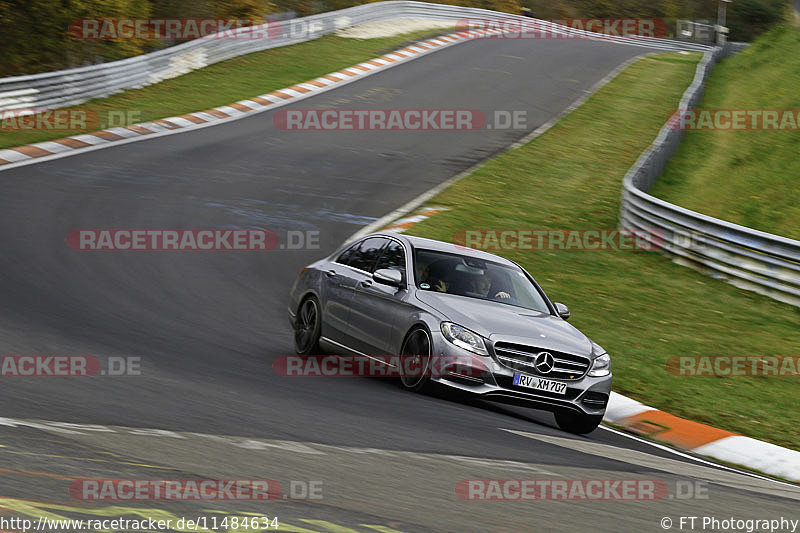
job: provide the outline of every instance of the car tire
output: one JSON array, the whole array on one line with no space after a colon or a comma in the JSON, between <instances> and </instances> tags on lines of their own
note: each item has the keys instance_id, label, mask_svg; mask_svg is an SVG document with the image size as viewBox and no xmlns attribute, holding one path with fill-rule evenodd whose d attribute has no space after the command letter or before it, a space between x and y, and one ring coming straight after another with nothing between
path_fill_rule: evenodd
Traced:
<instances>
[{"instance_id":1,"label":"car tire","mask_svg":"<svg viewBox=\"0 0 800 533\"><path fill-rule=\"evenodd\" d=\"M404 369L399 369L400 375L400 383L403 388L412 392L424 392L430 389L431 383L429 373L430 363L432 352L432 341L430 333L424 328L419 327L410 331L405 338L400 352L401 358L401 363L405 368L409 368L406 364L407 356L416 356L419 358L417 364L412 368L417 368L419 372L414 372L413 375L405 375Z\"/></svg>"},{"instance_id":2,"label":"car tire","mask_svg":"<svg viewBox=\"0 0 800 533\"><path fill-rule=\"evenodd\" d=\"M319 341L321 334L321 308L318 300L315 296L310 296L302 301L299 307L295 321L294 336L295 352L300 355L315 355L320 353Z\"/></svg>"},{"instance_id":3,"label":"car tire","mask_svg":"<svg viewBox=\"0 0 800 533\"><path fill-rule=\"evenodd\" d=\"M590 433L596 429L602 421L603 415L593 415L579 414L572 411L556 411L555 416L556 422L561 429L570 433L583 435Z\"/></svg>"}]
</instances>

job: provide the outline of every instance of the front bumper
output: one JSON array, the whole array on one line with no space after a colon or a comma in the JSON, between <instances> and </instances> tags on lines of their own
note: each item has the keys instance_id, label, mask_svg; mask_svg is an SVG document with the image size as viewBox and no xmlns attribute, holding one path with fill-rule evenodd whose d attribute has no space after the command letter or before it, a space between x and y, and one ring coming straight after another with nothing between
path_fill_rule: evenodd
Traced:
<instances>
[{"instance_id":1,"label":"front bumper","mask_svg":"<svg viewBox=\"0 0 800 533\"><path fill-rule=\"evenodd\" d=\"M500 364L491 356L479 356L455 346L446 340L440 332L432 332L434 352L437 356L456 357L461 363L451 372L440 372L432 381L489 401L539 409L550 411L567 410L588 415L604 415L611 391L612 375L601 377L593 377L585 376L576 380L563 380L541 377L568 384L564 395L515 386L513 382L515 371ZM473 364L466 367L463 362L472 360Z\"/></svg>"}]
</instances>

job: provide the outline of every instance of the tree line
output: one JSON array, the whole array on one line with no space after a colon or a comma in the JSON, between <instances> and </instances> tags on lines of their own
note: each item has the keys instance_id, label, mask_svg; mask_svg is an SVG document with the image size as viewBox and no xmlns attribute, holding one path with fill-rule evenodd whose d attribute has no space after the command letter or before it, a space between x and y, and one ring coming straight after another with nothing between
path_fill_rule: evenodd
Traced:
<instances>
[{"instance_id":1,"label":"tree line","mask_svg":"<svg viewBox=\"0 0 800 533\"><path fill-rule=\"evenodd\" d=\"M361 0L0 0L0 77L55 70L115 60L153 51L174 43L169 41L148 39L126 39L110 40L77 38L67 30L74 21L87 18L164 19L183 18L246 19L258 20L272 15L290 13L302 16L354 6L365 2ZM435 0L439 3L481 8L519 14L524 10L539 18L553 19L576 18L651 18L705 20L713 24L716 19L718 0ZM731 29L730 40L748 41L786 18L791 0L735 0L729 6L728 25Z\"/></svg>"}]
</instances>

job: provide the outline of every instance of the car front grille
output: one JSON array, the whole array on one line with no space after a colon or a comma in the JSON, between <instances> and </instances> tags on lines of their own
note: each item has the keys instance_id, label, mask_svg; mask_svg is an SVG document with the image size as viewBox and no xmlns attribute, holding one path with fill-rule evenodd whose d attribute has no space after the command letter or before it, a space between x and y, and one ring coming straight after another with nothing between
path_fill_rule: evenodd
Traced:
<instances>
[{"instance_id":1,"label":"car front grille","mask_svg":"<svg viewBox=\"0 0 800 533\"><path fill-rule=\"evenodd\" d=\"M591 364L591 360L587 357L525 345L500 341L494 344L494 352L499 363L510 369L548 378L567 380L577 380L584 376ZM554 368L548 373L538 372L534 364L536 356L543 351L549 352L554 358Z\"/></svg>"}]
</instances>

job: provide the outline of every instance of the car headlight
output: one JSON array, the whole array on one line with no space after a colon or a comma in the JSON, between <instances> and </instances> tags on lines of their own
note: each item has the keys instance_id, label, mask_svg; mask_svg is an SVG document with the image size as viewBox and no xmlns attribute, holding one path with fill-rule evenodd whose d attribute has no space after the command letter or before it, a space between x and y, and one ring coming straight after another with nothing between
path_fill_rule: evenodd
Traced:
<instances>
[{"instance_id":1,"label":"car headlight","mask_svg":"<svg viewBox=\"0 0 800 533\"><path fill-rule=\"evenodd\" d=\"M447 322L441 323L441 330L445 338L454 345L474 353L485 356L488 355L485 343L482 337L475 333L463 327L453 323Z\"/></svg>"},{"instance_id":2,"label":"car headlight","mask_svg":"<svg viewBox=\"0 0 800 533\"><path fill-rule=\"evenodd\" d=\"M603 377L609 375L611 372L610 363L611 365L611 359L608 354L604 354L594 359L591 369L587 374L592 377Z\"/></svg>"}]
</instances>

